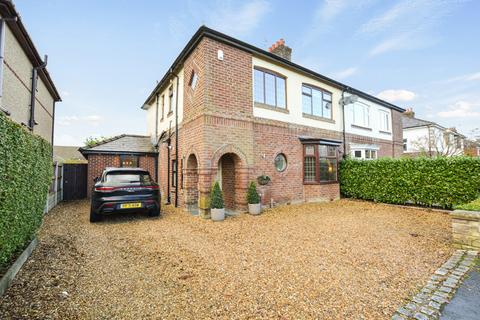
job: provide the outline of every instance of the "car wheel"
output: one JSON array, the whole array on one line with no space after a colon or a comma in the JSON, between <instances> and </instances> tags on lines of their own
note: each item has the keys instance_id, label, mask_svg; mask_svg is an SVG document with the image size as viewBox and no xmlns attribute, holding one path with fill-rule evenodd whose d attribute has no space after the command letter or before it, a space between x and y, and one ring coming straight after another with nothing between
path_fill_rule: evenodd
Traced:
<instances>
[{"instance_id":1,"label":"car wheel","mask_svg":"<svg viewBox=\"0 0 480 320\"><path fill-rule=\"evenodd\" d=\"M156 217L160 216L160 209L158 208L154 209L151 209L148 214L149 214L150 217Z\"/></svg>"},{"instance_id":2,"label":"car wheel","mask_svg":"<svg viewBox=\"0 0 480 320\"><path fill-rule=\"evenodd\" d=\"M102 217L94 212L92 209L90 212L90 222L92 222L92 223L100 221Z\"/></svg>"}]
</instances>

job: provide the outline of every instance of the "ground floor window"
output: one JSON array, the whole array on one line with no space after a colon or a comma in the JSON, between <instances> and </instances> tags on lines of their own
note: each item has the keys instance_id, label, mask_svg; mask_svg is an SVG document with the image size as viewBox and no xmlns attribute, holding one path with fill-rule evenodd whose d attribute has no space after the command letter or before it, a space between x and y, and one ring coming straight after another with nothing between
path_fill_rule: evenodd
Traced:
<instances>
[{"instance_id":1,"label":"ground floor window","mask_svg":"<svg viewBox=\"0 0 480 320\"><path fill-rule=\"evenodd\" d=\"M172 187L175 187L177 184L177 162L176 160L172 160L172 177L171 179L172 183Z\"/></svg>"},{"instance_id":2,"label":"ground floor window","mask_svg":"<svg viewBox=\"0 0 480 320\"><path fill-rule=\"evenodd\" d=\"M373 160L378 158L378 152L379 148L376 146L365 145L360 146L354 145L356 146L351 146L351 150L350 153L352 157L352 158L366 160Z\"/></svg>"},{"instance_id":3,"label":"ground floor window","mask_svg":"<svg viewBox=\"0 0 480 320\"><path fill-rule=\"evenodd\" d=\"M138 163L139 161L138 156L130 155L120 155L120 167L131 167L135 168L138 167Z\"/></svg>"},{"instance_id":4,"label":"ground floor window","mask_svg":"<svg viewBox=\"0 0 480 320\"><path fill-rule=\"evenodd\" d=\"M308 184L315 183L319 183L338 182L338 177L337 171L338 163L338 147L336 146L317 144L304 144L304 183Z\"/></svg>"}]
</instances>

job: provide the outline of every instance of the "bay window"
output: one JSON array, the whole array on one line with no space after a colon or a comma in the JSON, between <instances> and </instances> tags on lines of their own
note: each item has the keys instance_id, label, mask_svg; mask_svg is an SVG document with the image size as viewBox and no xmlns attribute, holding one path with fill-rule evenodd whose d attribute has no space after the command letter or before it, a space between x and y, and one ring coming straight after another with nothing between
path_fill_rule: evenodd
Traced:
<instances>
[{"instance_id":1,"label":"bay window","mask_svg":"<svg viewBox=\"0 0 480 320\"><path fill-rule=\"evenodd\" d=\"M270 71L254 68L254 101L257 103L263 104L277 108L286 109L286 81L285 77Z\"/></svg>"},{"instance_id":2,"label":"bay window","mask_svg":"<svg viewBox=\"0 0 480 320\"><path fill-rule=\"evenodd\" d=\"M331 119L332 117L332 94L324 90L311 86L303 84L302 87L302 110L304 115L311 115L319 117Z\"/></svg>"},{"instance_id":3,"label":"bay window","mask_svg":"<svg viewBox=\"0 0 480 320\"><path fill-rule=\"evenodd\" d=\"M334 182L338 182L337 166L338 168L338 151L336 146L317 144L304 144L304 184L313 184Z\"/></svg>"}]
</instances>

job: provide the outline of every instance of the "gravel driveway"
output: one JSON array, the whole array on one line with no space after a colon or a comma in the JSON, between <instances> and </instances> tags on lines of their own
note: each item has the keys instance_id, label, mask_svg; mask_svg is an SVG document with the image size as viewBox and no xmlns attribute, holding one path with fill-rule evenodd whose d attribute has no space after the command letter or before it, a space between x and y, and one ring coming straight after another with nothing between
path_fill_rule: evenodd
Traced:
<instances>
[{"instance_id":1,"label":"gravel driveway","mask_svg":"<svg viewBox=\"0 0 480 320\"><path fill-rule=\"evenodd\" d=\"M47 215L39 236L40 243L12 286L0 300L0 318L83 319L138 319L142 318L183 319L218 318L272 318L387 319L404 300L414 294L453 251L450 247L450 218L444 213L346 200L336 202L282 207L270 210L258 217L243 215L217 223L190 216L182 211L169 208L159 219L135 214L114 216L98 224L88 223L88 201L63 203Z\"/></svg>"}]
</instances>

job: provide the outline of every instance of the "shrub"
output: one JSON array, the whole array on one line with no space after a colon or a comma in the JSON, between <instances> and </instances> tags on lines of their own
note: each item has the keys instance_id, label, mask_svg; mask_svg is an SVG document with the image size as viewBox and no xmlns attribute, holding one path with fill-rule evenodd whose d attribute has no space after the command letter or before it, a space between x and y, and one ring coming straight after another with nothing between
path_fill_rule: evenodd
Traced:
<instances>
[{"instance_id":1,"label":"shrub","mask_svg":"<svg viewBox=\"0 0 480 320\"><path fill-rule=\"evenodd\" d=\"M224 208L224 203L223 194L220 188L218 181L213 185L211 192L211 200L210 205L212 209L220 209Z\"/></svg>"},{"instance_id":2,"label":"shrub","mask_svg":"<svg viewBox=\"0 0 480 320\"><path fill-rule=\"evenodd\" d=\"M247 192L247 203L250 204L256 204L260 203L260 197L258 193L256 188L256 184L252 181L249 185Z\"/></svg>"},{"instance_id":3,"label":"shrub","mask_svg":"<svg viewBox=\"0 0 480 320\"><path fill-rule=\"evenodd\" d=\"M41 223L49 186L52 178L52 168L51 145L40 137L32 134L0 113L0 248L0 269L6 267L15 254L23 250L34 237Z\"/></svg>"},{"instance_id":4,"label":"shrub","mask_svg":"<svg viewBox=\"0 0 480 320\"><path fill-rule=\"evenodd\" d=\"M480 198L468 203L455 206L455 209L465 210L472 211L480 211Z\"/></svg>"},{"instance_id":5,"label":"shrub","mask_svg":"<svg viewBox=\"0 0 480 320\"><path fill-rule=\"evenodd\" d=\"M450 209L455 205L466 203L475 199L480 189L480 159L467 157L440 157L436 158L411 158L393 159L387 158L371 161L363 161L348 159L341 162L340 167L340 185L342 194L348 197L398 204L406 204L410 203L427 206L436 206Z\"/></svg>"}]
</instances>

